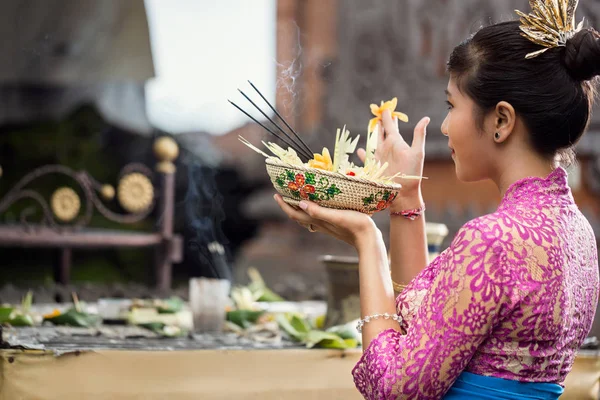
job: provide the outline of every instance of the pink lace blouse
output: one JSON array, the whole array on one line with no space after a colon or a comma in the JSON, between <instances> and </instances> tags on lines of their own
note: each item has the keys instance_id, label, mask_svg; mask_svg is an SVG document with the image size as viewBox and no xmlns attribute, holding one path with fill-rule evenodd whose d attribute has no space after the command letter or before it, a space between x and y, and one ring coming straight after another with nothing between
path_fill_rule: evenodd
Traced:
<instances>
[{"instance_id":1,"label":"pink lace blouse","mask_svg":"<svg viewBox=\"0 0 600 400\"><path fill-rule=\"evenodd\" d=\"M470 221L460 229L449 248L443 252L414 279L397 299L397 307L406 335L389 329L372 341L353 371L356 386L366 399L440 399L462 371L519 381L562 383L572 366L577 351L591 329L599 294L599 278L597 246L591 226L575 205L564 169L558 168L546 178L527 178L515 183L509 188L496 212Z\"/></svg>"}]
</instances>

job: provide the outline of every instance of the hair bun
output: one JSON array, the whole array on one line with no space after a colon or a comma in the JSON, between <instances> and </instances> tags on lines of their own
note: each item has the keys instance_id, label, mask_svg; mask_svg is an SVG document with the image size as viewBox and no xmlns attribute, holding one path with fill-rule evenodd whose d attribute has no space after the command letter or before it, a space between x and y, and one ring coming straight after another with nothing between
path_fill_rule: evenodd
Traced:
<instances>
[{"instance_id":1,"label":"hair bun","mask_svg":"<svg viewBox=\"0 0 600 400\"><path fill-rule=\"evenodd\" d=\"M586 81L600 75L600 36L597 31L590 29L583 29L572 38L567 41L564 56L564 63L570 74L575 80L582 81Z\"/></svg>"}]
</instances>

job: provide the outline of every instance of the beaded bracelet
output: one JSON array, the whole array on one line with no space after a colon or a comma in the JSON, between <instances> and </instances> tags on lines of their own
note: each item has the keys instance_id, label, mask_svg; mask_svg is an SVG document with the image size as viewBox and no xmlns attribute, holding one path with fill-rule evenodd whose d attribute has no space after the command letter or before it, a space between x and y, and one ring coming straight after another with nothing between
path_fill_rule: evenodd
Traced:
<instances>
[{"instance_id":1,"label":"beaded bracelet","mask_svg":"<svg viewBox=\"0 0 600 400\"><path fill-rule=\"evenodd\" d=\"M425 204L424 204L420 207L415 209L399 211L400 212L390 212L391 217L392 216L401 216L406 218L412 221L416 219L421 216L426 209Z\"/></svg>"},{"instance_id":2,"label":"beaded bracelet","mask_svg":"<svg viewBox=\"0 0 600 400\"><path fill-rule=\"evenodd\" d=\"M381 318L394 320L401 324L402 320L402 319L399 315L395 314L391 315L388 313L384 313L382 314L376 314L369 316L365 317L365 318L358 321L357 327L357 331L360 333L362 332L362 328L364 325L372 320Z\"/></svg>"}]
</instances>

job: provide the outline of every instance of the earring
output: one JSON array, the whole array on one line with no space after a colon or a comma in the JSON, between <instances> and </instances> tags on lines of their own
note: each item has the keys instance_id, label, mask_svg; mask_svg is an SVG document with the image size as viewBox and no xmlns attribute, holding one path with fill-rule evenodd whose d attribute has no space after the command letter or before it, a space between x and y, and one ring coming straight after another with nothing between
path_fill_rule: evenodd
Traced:
<instances>
[{"instance_id":1,"label":"earring","mask_svg":"<svg viewBox=\"0 0 600 400\"><path fill-rule=\"evenodd\" d=\"M495 140L498 141L499 141L501 137L499 132L496 132L494 136Z\"/></svg>"}]
</instances>

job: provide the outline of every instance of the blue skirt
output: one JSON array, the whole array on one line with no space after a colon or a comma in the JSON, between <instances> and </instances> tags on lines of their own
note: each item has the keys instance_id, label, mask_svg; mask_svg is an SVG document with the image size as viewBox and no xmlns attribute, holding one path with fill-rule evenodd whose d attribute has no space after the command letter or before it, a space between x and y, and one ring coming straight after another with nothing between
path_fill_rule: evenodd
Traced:
<instances>
[{"instance_id":1,"label":"blue skirt","mask_svg":"<svg viewBox=\"0 0 600 400\"><path fill-rule=\"evenodd\" d=\"M474 400L530 400L534 399L539 400L557 400L564 390L560 385L553 383L539 383L521 382L505 379L478 375L466 372L462 372L443 398L445 400L463 400L467 399Z\"/></svg>"}]
</instances>

